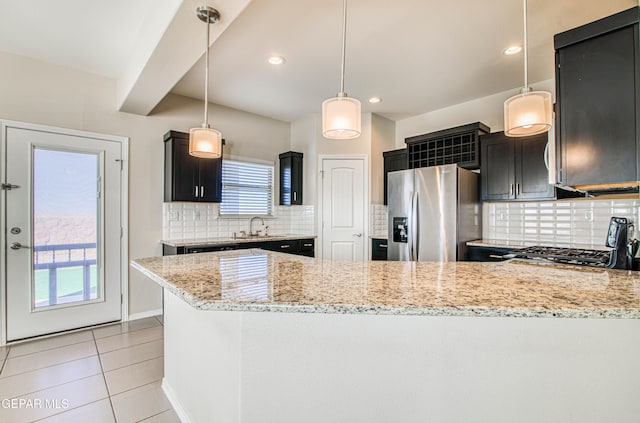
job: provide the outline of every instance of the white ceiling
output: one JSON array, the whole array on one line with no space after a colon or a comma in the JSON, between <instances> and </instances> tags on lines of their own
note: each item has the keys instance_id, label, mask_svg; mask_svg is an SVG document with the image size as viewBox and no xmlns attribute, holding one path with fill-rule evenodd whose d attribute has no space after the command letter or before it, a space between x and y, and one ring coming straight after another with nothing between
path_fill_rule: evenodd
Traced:
<instances>
[{"instance_id":1,"label":"white ceiling","mask_svg":"<svg viewBox=\"0 0 640 423\"><path fill-rule=\"evenodd\" d=\"M518 0L395 0L348 0L346 91L363 102L363 111L374 112L392 118L406 117L523 86L522 54L506 58L501 52L509 43L522 43L522 2ZM31 57L121 79L126 68L131 80L131 64L136 62L137 89L127 87L124 97L130 92L155 98L138 113L147 114L173 85L172 93L203 99L204 61L204 25L194 16L185 29L184 17L193 11L199 0L88 0L28 1L0 0L0 50ZM229 0L209 0L222 14L223 22L213 25L210 102L286 121L319 111L321 102L339 92L341 17L342 0L247 0L243 3ZM557 33L638 5L636 0L529 0L530 83L553 78L553 34ZM142 24L153 15L150 8L166 8L173 21L162 23L163 30L150 31ZM200 52L184 58L185 38L179 39L174 34L185 31L193 39L188 48ZM157 48L155 52L142 54L131 48L142 39ZM280 68L267 64L266 59L271 54L284 55L287 61ZM373 95L383 97L383 103L371 105L366 100ZM177 59L172 63L152 58L171 56L172 51ZM164 74L163 84L154 84L159 74ZM155 77L148 77L151 67Z\"/></svg>"}]
</instances>

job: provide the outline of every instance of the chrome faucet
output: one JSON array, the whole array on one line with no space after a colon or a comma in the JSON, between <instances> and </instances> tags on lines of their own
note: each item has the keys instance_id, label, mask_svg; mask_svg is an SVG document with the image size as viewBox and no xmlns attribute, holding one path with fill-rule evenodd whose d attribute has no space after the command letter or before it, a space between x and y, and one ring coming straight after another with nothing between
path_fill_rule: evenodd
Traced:
<instances>
[{"instance_id":1,"label":"chrome faucet","mask_svg":"<svg viewBox=\"0 0 640 423\"><path fill-rule=\"evenodd\" d=\"M250 221L249 235L250 237L255 236L259 236L259 232L261 231L257 231L254 233L252 228L254 220L259 219L262 225L264 226L264 221L261 217L257 216L253 217L252 217Z\"/></svg>"}]
</instances>

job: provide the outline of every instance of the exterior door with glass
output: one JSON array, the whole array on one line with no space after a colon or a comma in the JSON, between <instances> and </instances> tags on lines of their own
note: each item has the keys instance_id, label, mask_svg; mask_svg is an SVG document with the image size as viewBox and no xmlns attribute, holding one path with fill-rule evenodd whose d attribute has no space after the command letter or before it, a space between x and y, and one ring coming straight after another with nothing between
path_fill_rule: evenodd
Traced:
<instances>
[{"instance_id":1,"label":"exterior door with glass","mask_svg":"<svg viewBox=\"0 0 640 423\"><path fill-rule=\"evenodd\" d=\"M3 191L5 196L6 312L7 341L12 341L121 319L121 164L123 143L112 140L19 127L4 126L5 156L5 183Z\"/></svg>"}]
</instances>

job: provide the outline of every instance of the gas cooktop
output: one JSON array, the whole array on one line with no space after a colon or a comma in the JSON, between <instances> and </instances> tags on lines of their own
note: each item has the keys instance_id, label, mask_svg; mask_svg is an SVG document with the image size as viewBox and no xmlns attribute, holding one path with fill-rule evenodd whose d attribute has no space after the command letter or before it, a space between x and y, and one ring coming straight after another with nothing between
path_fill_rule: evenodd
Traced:
<instances>
[{"instance_id":1,"label":"gas cooktop","mask_svg":"<svg viewBox=\"0 0 640 423\"><path fill-rule=\"evenodd\" d=\"M544 259L550 261L567 264L585 265L599 267L605 267L609 264L611 257L611 250L596 250L535 246L524 248L513 251L517 258L538 259Z\"/></svg>"}]
</instances>

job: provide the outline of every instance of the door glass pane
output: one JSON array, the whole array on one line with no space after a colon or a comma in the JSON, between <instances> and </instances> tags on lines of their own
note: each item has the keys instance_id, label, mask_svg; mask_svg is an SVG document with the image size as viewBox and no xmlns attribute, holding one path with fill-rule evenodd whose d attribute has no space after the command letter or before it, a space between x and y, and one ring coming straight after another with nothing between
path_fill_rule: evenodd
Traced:
<instances>
[{"instance_id":1,"label":"door glass pane","mask_svg":"<svg viewBox=\"0 0 640 423\"><path fill-rule=\"evenodd\" d=\"M99 212L98 184L99 178L99 156L95 154L34 148L33 160L33 246L33 308L52 306L61 304L94 300L100 297L101 288L99 283L98 262L100 257L98 244Z\"/></svg>"}]
</instances>

